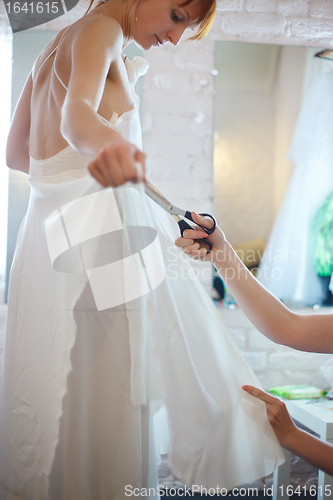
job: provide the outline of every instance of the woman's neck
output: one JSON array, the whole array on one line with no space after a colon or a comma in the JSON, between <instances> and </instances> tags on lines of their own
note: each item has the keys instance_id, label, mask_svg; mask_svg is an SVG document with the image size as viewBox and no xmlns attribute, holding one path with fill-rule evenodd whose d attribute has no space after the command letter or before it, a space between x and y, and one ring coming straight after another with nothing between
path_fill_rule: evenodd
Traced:
<instances>
[{"instance_id":1,"label":"woman's neck","mask_svg":"<svg viewBox=\"0 0 333 500\"><path fill-rule=\"evenodd\" d=\"M125 34L128 30L128 26L131 24L131 19L135 14L135 0L108 0L98 7L95 8L94 11L109 17L111 17L117 21ZM131 41L130 37L126 39L126 45Z\"/></svg>"}]
</instances>

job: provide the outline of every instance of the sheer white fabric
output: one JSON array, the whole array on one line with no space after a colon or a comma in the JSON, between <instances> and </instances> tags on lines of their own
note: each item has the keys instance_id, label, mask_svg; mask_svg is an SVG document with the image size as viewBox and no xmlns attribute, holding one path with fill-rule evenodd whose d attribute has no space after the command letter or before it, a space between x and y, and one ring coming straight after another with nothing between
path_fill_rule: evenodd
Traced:
<instances>
[{"instance_id":1,"label":"sheer white fabric","mask_svg":"<svg viewBox=\"0 0 333 500\"><path fill-rule=\"evenodd\" d=\"M198 281L192 276L190 263L174 245L175 234L168 215L145 195L142 185L127 185L117 189L103 189L85 170L89 160L69 147L48 160L37 161L31 158L30 177L31 195L28 211L21 227L11 273L9 296L8 319L0 413L0 477L4 499L14 498L7 491L23 500L118 500L127 498L124 488L155 488L156 496L151 491L149 498L159 498L157 469L160 458L161 445L158 434L164 427L155 418L164 401L166 405L170 432L170 468L186 484L229 488L269 474L284 458L267 418L264 404L247 395L241 388L242 384L258 385L257 379L245 363L238 347L221 321L218 312ZM136 104L132 111L111 119L110 125L115 127L131 142L141 145L138 111L138 97L134 97ZM129 73L132 85L145 62L136 60ZM136 266L130 268L132 255L137 255ZM116 268L118 280L111 279Z\"/></svg>"},{"instance_id":2,"label":"sheer white fabric","mask_svg":"<svg viewBox=\"0 0 333 500\"><path fill-rule=\"evenodd\" d=\"M320 76L314 86L305 99L298 117L289 154L289 160L296 166L271 234L262 260L259 269L258 279L265 287L281 300L294 305L313 305L322 302L326 295L321 281L317 274L313 261L311 234L311 224L316 212L323 203L327 195L333 192L333 71Z\"/></svg>"}]
</instances>

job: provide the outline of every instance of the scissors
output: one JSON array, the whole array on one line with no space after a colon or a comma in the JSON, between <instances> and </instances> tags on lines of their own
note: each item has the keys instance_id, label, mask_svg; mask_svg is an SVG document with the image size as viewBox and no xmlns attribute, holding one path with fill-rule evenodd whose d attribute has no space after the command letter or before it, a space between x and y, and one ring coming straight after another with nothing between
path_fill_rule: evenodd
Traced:
<instances>
[{"instance_id":1,"label":"scissors","mask_svg":"<svg viewBox=\"0 0 333 500\"><path fill-rule=\"evenodd\" d=\"M185 229L195 229L178 215L180 215L193 222L195 222L193 219L190 211L186 211L175 206L170 203L150 182L145 182L145 191L147 195L167 212L176 220L180 229L182 237ZM210 214L206 213L201 213L200 216L208 217L212 220L214 224L212 228L208 228L196 223L199 227L209 235L212 234L216 227L216 221L214 217ZM212 243L206 238L196 240L196 241L205 243L209 249L207 252L208 254L212 248Z\"/></svg>"}]
</instances>

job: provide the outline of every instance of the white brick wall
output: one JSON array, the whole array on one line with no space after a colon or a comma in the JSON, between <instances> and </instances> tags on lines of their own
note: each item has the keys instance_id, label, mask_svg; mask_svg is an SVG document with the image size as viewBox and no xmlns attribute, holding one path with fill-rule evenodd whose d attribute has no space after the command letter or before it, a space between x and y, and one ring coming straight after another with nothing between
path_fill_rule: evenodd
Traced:
<instances>
[{"instance_id":1,"label":"white brick wall","mask_svg":"<svg viewBox=\"0 0 333 500\"><path fill-rule=\"evenodd\" d=\"M219 310L224 321L241 349L245 359L255 372L263 386L267 390L276 385L303 384L314 385L323 388L329 388L325 380L320 371L320 366L331 356L324 354L310 353L299 351L280 345L276 344L265 337L259 332L239 309L232 310L220 308ZM333 312L333 309L321 308L319 312L324 313ZM313 312L310 308L298 312L305 314Z\"/></svg>"},{"instance_id":2,"label":"white brick wall","mask_svg":"<svg viewBox=\"0 0 333 500\"><path fill-rule=\"evenodd\" d=\"M248 12L262 13L269 14L275 14L277 10L277 4L278 4L277 0L271 0L269 3L265 0L247 0L245 4L245 11Z\"/></svg>"},{"instance_id":3,"label":"white brick wall","mask_svg":"<svg viewBox=\"0 0 333 500\"><path fill-rule=\"evenodd\" d=\"M241 40L254 42L273 43L296 45L332 46L332 28L329 20L333 18L333 9L331 0L242 0L218 0L218 6L219 18L221 23L223 39ZM301 30L295 29L299 24L303 25ZM320 19L326 19L325 25L321 23ZM306 18L307 22L301 24ZM254 18L253 13L257 14Z\"/></svg>"}]
</instances>

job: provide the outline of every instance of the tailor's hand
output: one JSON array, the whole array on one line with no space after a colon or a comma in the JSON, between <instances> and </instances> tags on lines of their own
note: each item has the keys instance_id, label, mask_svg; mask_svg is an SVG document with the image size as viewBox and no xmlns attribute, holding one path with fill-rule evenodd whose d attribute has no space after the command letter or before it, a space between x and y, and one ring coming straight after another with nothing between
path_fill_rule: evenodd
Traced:
<instances>
[{"instance_id":1,"label":"tailor's hand","mask_svg":"<svg viewBox=\"0 0 333 500\"><path fill-rule=\"evenodd\" d=\"M245 385L241 388L247 392L257 398L265 402L268 419L273 428L278 440L282 446L288 449L293 441L294 436L298 431L298 430L291 418L283 401L257 388L252 386Z\"/></svg>"},{"instance_id":2,"label":"tailor's hand","mask_svg":"<svg viewBox=\"0 0 333 500\"><path fill-rule=\"evenodd\" d=\"M93 161L87 166L90 173L102 186L106 187L110 186L115 187L119 186L129 181L134 183L141 182L146 182L146 155L132 144L121 139L119 142L105 145Z\"/></svg>"},{"instance_id":3,"label":"tailor's hand","mask_svg":"<svg viewBox=\"0 0 333 500\"><path fill-rule=\"evenodd\" d=\"M224 234L221 229L217 226L211 235L207 235L200 227L196 226L194 230L186 229L183 234L183 237L179 237L175 242L175 245L183 249L184 252L194 259L213 261L215 258L217 252L222 250L225 242L226 242ZM213 221L210 219L199 215L192 211L191 213L194 222L208 228L213 227ZM213 245L211 252L207 254L209 248L204 243L196 241L197 239L207 238Z\"/></svg>"}]
</instances>

